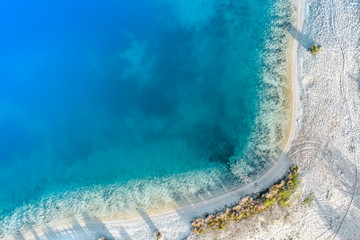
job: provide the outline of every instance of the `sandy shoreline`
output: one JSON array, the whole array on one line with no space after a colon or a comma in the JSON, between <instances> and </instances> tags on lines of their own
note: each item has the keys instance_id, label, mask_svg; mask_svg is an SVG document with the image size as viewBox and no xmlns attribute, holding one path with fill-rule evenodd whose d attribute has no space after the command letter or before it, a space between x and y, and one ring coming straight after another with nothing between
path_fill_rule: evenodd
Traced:
<instances>
[{"instance_id":1,"label":"sandy shoreline","mask_svg":"<svg viewBox=\"0 0 360 240\"><path fill-rule=\"evenodd\" d=\"M53 227L48 226L42 229L32 230L28 233L21 236L25 239L93 239L102 236L109 237L109 239L155 239L154 234L155 230L160 230L165 239L184 239L189 235L192 228L191 221L196 217L222 209L226 206L235 205L241 197L258 192L270 186L285 175L292 163L287 155L291 147L291 142L296 131L295 122L296 107L295 102L296 91L294 91L294 87L296 76L296 62L294 58L297 55L295 51L297 43L295 42L290 55L290 70L292 74L291 80L292 90L291 98L293 98L292 105L292 115L288 135L283 145L284 149L279 153L277 162L269 169L260 176L257 180L245 185L241 186L235 190L229 191L222 195L206 200L193 203L159 214L155 214L150 216L140 210L141 218L108 222L102 221L95 219L91 222L82 222L78 218L73 224L69 225Z\"/></svg>"},{"instance_id":2,"label":"sandy shoreline","mask_svg":"<svg viewBox=\"0 0 360 240\"><path fill-rule=\"evenodd\" d=\"M56 228L46 228L41 232L37 232L35 237L34 232L28 235L23 236L27 239L93 239L94 237L107 236L111 239L154 239L154 233L158 228L166 239L182 239L188 236L191 230L191 222L193 218L197 217L209 212L213 212L217 210L222 209L227 205L232 205L238 202L241 197L248 194L256 193L271 185L285 174L291 164L286 154L282 154L276 164L256 181L238 188L237 190L228 192L221 196L205 201L181 207L162 214L149 216L144 212L140 213L143 217L138 219L110 222L96 222L77 223L70 226L60 226Z\"/></svg>"},{"instance_id":3,"label":"sandy shoreline","mask_svg":"<svg viewBox=\"0 0 360 240\"><path fill-rule=\"evenodd\" d=\"M223 239L360 239L360 183L359 178L360 116L359 72L360 40L360 1L322 1L310 0L302 2L303 23L300 19L299 31L296 37L296 63L294 89L295 102L297 107L295 117L295 124L296 132L289 151L289 158L300 167L301 183L290 206L286 208L277 207L246 221L232 224L224 231L213 232L212 238ZM315 43L320 44L324 51L315 56L308 54L307 49ZM312 200L309 204L304 204L303 200L310 196Z\"/></svg>"},{"instance_id":4,"label":"sandy shoreline","mask_svg":"<svg viewBox=\"0 0 360 240\"><path fill-rule=\"evenodd\" d=\"M293 60L293 122L288 143L275 165L257 180L257 187L253 182L216 198L182 207L163 214L149 216L142 212L142 218L127 221L82 223L76 222L70 226L51 228L44 228L43 232L31 233L25 236L26 239L93 239L102 235L118 239L155 239L154 233L158 228L166 239L182 239L190 233L191 227L190 223L193 218L223 208L236 202L244 195L254 193L269 186L284 175L289 166L294 162L299 166L303 184L298 191L299 201L285 211L291 212L291 219L280 216L266 226L258 228L256 232L243 232L243 239L266 239L270 236L275 239L289 237L296 239L353 239L360 238L360 198L358 174L358 149L360 145L360 113L358 109L360 105L360 97L358 85L358 71L360 51L359 38L359 1L336 1L320 2L313 0L305 2L298 0L299 21L292 54ZM306 50L312 43L320 43L325 50L317 56L311 56ZM300 200L313 193L314 201L311 206L302 206ZM223 233L230 235L242 230L234 226Z\"/></svg>"}]
</instances>

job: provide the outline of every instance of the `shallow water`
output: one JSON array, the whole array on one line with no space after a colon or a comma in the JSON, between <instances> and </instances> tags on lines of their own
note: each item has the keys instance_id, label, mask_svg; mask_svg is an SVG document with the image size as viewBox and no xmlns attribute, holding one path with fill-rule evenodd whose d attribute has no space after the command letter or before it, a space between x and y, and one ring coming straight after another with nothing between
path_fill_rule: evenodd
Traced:
<instances>
[{"instance_id":1,"label":"shallow water","mask_svg":"<svg viewBox=\"0 0 360 240\"><path fill-rule=\"evenodd\" d=\"M0 80L0 227L0 237L24 226L40 226L45 223L65 221L73 216L86 214L109 219L129 216L138 207L149 212L204 197L209 197L230 187L248 181L251 175L269 165L269 157L284 136L280 122L286 99L279 90L286 85L282 78L283 70L272 70L284 62L283 47L285 36L281 25L292 17L286 1L237 1L225 0L169 1L78 1L55 2L43 1L34 2L12 1L0 4Z\"/></svg>"}]
</instances>

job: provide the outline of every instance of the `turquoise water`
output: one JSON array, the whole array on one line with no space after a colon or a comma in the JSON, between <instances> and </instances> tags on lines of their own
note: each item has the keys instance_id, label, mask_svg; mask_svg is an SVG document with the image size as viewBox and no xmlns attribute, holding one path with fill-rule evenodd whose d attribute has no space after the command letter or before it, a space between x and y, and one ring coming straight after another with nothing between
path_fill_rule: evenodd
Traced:
<instances>
[{"instance_id":1,"label":"turquoise water","mask_svg":"<svg viewBox=\"0 0 360 240\"><path fill-rule=\"evenodd\" d=\"M158 1L64 1L60 2L46 1L28 2L16 1L0 2L0 82L0 237L53 223L64 222L74 216L90 215L103 219L129 218L138 207L150 213L166 207L208 197L247 181L270 164L270 156L277 148L285 131L281 124L286 100L282 89L286 88L283 68L286 38L284 23L291 20L291 8L288 1L271 0L253 1L210 0Z\"/></svg>"}]
</instances>

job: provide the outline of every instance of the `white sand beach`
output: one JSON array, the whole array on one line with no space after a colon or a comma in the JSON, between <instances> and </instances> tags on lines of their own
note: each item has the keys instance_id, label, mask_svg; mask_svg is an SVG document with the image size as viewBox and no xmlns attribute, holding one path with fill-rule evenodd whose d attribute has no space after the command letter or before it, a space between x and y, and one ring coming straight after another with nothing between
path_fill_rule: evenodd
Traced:
<instances>
[{"instance_id":1,"label":"white sand beach","mask_svg":"<svg viewBox=\"0 0 360 240\"><path fill-rule=\"evenodd\" d=\"M242 196L258 192L267 187L283 176L291 164L298 164L301 177L301 183L292 204L284 209L279 208L271 212L267 212L242 223L235 223L225 230L205 238L210 239L279 239L360 239L360 182L358 178L360 143L360 95L359 91L360 15L360 2L356 0L328 0L324 1L304 0L298 4L299 22L294 34L293 73L294 119L289 141L276 164L256 181L241 187L235 191L230 191L219 197L185 206L163 214L149 216L140 210L141 218L126 221L108 222L97 221L84 223L77 221L68 226L50 227L30 232L22 237L26 239L96 239L103 236L112 239L156 239L154 232L159 230L166 239L183 239L189 236L191 229L191 222L193 218L222 209L226 206L238 202ZM323 51L317 55L312 55L306 50L315 43L322 46ZM300 202L310 194L314 197L311 205L305 205ZM198 239L195 235L189 239Z\"/></svg>"}]
</instances>

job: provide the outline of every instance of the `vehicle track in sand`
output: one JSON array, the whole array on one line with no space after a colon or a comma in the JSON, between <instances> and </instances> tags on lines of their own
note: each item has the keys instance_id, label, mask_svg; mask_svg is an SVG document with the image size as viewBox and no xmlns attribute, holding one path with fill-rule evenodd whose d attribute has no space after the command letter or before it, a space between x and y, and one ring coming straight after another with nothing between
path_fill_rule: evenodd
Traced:
<instances>
[{"instance_id":1,"label":"vehicle track in sand","mask_svg":"<svg viewBox=\"0 0 360 240\"><path fill-rule=\"evenodd\" d=\"M346 94L345 83L344 83L346 64L345 52L340 38L335 25L335 17L334 10L336 13L336 8L333 0L331 0L330 21L329 23L333 34L335 38L341 53L342 61L342 70L340 73L339 82L340 94L344 102L347 113L349 117L350 137L350 142L349 151L351 151L353 160L355 167L355 182L353 188L353 192L350 201L342 218L340 224L338 228L335 232L333 239L335 239L341 229L346 217L347 216L352 205L356 194L358 179L358 170L356 154L356 149L354 145L355 141L354 132L353 122L353 118L351 112Z\"/></svg>"}]
</instances>

